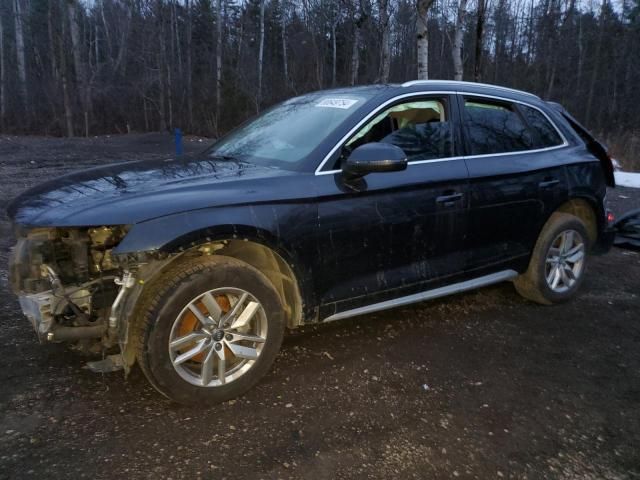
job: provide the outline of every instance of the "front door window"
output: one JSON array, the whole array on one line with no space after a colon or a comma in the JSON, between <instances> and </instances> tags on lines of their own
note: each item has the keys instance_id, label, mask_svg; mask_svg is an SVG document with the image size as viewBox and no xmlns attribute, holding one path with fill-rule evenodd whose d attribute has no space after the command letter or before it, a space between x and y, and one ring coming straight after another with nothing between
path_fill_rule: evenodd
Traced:
<instances>
[{"instance_id":1,"label":"front door window","mask_svg":"<svg viewBox=\"0 0 640 480\"><path fill-rule=\"evenodd\" d=\"M389 143L400 147L405 153L409 161L420 161L444 158L453 156L452 130L452 123L449 118L446 99L433 98L435 99L415 100L397 104L380 113L367 123L345 143L341 155L335 168L340 168L340 163L356 148L367 143L376 142Z\"/></svg>"}]
</instances>

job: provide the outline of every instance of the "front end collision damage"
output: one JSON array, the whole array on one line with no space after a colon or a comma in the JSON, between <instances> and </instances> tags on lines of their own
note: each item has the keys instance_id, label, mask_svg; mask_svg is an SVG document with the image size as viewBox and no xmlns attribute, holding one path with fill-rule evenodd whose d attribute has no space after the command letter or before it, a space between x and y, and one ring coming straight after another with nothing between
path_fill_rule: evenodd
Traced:
<instances>
[{"instance_id":1,"label":"front end collision damage","mask_svg":"<svg viewBox=\"0 0 640 480\"><path fill-rule=\"evenodd\" d=\"M11 284L19 299L23 312L32 324L41 343L60 342L72 342L75 349L94 354L111 354L100 362L89 362L88 367L93 371L106 372L123 368L127 374L136 360L133 347L138 340L135 320L143 291L155 289L155 281L167 266L186 257L220 254L240 259L259 269L270 278L280 293L287 310L288 324L292 328L301 324L303 303L296 277L286 261L276 252L263 244L251 241L247 237L216 241L204 236L171 249L118 252L118 247L129 231L129 227L101 227L86 229L42 228L18 232L18 240L11 258Z\"/></svg>"},{"instance_id":2,"label":"front end collision damage","mask_svg":"<svg viewBox=\"0 0 640 480\"><path fill-rule=\"evenodd\" d=\"M121 312L119 306L133 284L133 274L128 271L122 271L110 253L127 232L127 227L113 226L109 227L73 228L41 228L17 231L18 240L10 258L10 276L12 289L18 296L22 311L32 324L40 342L73 342L76 348L87 353L104 352L119 343L119 326L117 320Z\"/></svg>"}]
</instances>

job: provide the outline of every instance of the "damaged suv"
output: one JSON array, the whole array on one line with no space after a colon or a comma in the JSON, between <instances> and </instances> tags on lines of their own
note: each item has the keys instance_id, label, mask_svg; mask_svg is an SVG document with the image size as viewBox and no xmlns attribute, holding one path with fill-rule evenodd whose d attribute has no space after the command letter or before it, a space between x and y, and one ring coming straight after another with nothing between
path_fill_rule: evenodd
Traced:
<instances>
[{"instance_id":1,"label":"damaged suv","mask_svg":"<svg viewBox=\"0 0 640 480\"><path fill-rule=\"evenodd\" d=\"M277 354L286 328L346 318L510 280L524 297L546 305L574 297L584 278L589 254L607 251L614 237L604 203L607 185L614 186L612 163L604 148L559 105L548 103L531 94L495 86L447 81L419 81L396 85L372 86L317 92L283 102L223 138L202 154L165 160L120 163L71 174L33 188L15 199L8 210L17 238L10 266L12 288L42 342L69 342L89 352L113 353L106 360L89 364L95 370L129 369L137 362L153 386L168 398L185 403L216 403L242 394L266 374Z\"/></svg>"}]
</instances>

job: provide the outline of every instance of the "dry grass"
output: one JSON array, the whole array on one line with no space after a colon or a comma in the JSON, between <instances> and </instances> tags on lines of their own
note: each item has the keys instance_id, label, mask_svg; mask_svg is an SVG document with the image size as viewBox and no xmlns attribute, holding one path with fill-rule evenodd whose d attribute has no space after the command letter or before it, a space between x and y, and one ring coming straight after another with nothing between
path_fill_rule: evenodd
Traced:
<instances>
[{"instance_id":1,"label":"dry grass","mask_svg":"<svg viewBox=\"0 0 640 480\"><path fill-rule=\"evenodd\" d=\"M625 171L640 171L640 131L633 131L629 132L619 133L598 136L598 138L602 138L605 144L609 147L612 157L618 160Z\"/></svg>"}]
</instances>

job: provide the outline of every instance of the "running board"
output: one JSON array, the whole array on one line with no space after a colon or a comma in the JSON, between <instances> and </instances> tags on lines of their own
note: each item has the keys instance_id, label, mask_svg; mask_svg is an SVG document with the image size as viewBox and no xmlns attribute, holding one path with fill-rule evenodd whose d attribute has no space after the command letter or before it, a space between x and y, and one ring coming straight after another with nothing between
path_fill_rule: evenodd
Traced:
<instances>
[{"instance_id":1,"label":"running board","mask_svg":"<svg viewBox=\"0 0 640 480\"><path fill-rule=\"evenodd\" d=\"M515 270L505 270L488 275L438 288L382 302L337 313L330 316L323 320L325 322L338 320L351 317L375 312L420 302L467 291L512 279L519 275Z\"/></svg>"}]
</instances>

